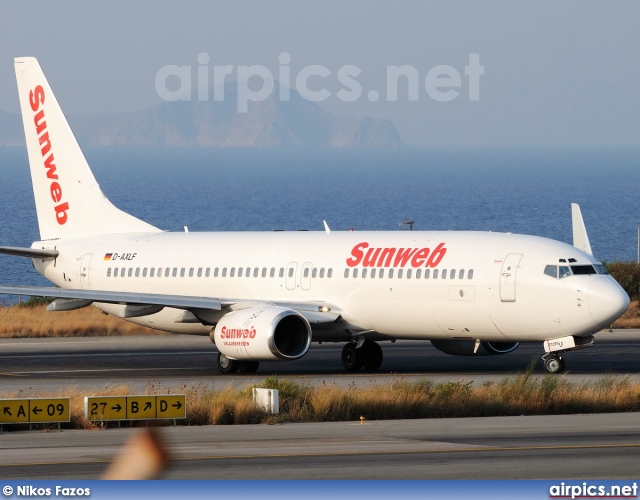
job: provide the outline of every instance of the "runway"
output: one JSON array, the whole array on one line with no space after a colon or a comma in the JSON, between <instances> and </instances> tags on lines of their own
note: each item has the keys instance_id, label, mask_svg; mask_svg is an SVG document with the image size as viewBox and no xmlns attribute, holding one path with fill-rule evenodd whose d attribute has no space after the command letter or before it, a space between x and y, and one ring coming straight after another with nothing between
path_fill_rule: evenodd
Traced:
<instances>
[{"instance_id":1,"label":"runway","mask_svg":"<svg viewBox=\"0 0 640 500\"><path fill-rule=\"evenodd\" d=\"M640 413L619 414L414 420L327 423L235 426L169 427L160 429L172 457L169 468L162 477L168 479L559 479L636 479L640 474ZM121 428L101 431L17 432L0 435L0 476L7 479L98 479L134 429Z\"/></svg>"},{"instance_id":2,"label":"runway","mask_svg":"<svg viewBox=\"0 0 640 500\"><path fill-rule=\"evenodd\" d=\"M197 479L498 479L637 478L640 473L640 413L617 414L380 421L303 424L243 426L165 427L161 429L174 459L164 478ZM305 384L332 384L343 387L390 383L398 379L463 380L479 384L489 379L498 379L524 371L531 360L543 354L539 345L526 345L505 356L459 357L444 355L426 342L400 342L383 344L385 359L379 373L344 374L340 361L341 344L315 345L303 359L289 363L262 363L257 374L222 376L214 371L216 350L208 338L172 335L166 336L57 339L5 339L0 342L0 391L5 397L16 390L27 396L74 386L90 395L100 387L129 384L133 393L151 384L173 389L194 384L217 388L247 386L274 374ZM124 427L99 431L75 431L50 432L32 431L0 433L0 476L9 479L97 479L134 429ZM640 380L640 331L619 331L598 333L595 347L566 354L568 373L560 376L577 383L610 375ZM535 373L544 373L539 363Z\"/></svg>"},{"instance_id":3,"label":"runway","mask_svg":"<svg viewBox=\"0 0 640 500\"><path fill-rule=\"evenodd\" d=\"M57 390L71 386L93 388L109 385L130 384L133 389L146 387L150 381L169 388L179 387L183 384L202 384L221 388L230 385L241 387L261 381L272 374L308 384L328 383L340 386L385 384L398 379L413 380L428 378L435 381L462 380L481 383L489 379L498 379L525 371L532 359L539 360L543 350L540 344L525 344L507 355L468 357L452 356L441 353L428 342L403 341L382 343L384 359L381 369L375 373L345 374L340 359L342 344L314 344L304 357L297 361L261 363L257 374L224 376L215 371L216 348L208 338L182 335L163 336L35 339L0 339L0 392L22 390L27 392ZM596 379L606 375L628 376L634 380L640 380L640 331L602 332L596 335L596 346L587 349L566 353L567 373L561 376L576 382ZM545 373L539 362L535 373Z\"/></svg>"}]
</instances>

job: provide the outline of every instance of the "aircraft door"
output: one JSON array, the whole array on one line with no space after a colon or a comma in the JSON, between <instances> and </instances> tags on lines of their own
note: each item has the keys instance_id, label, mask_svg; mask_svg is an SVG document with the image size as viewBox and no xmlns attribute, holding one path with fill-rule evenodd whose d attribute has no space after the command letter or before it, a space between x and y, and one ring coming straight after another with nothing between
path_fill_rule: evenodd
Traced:
<instances>
[{"instance_id":1,"label":"aircraft door","mask_svg":"<svg viewBox=\"0 0 640 500\"><path fill-rule=\"evenodd\" d=\"M504 260L500 276L500 297L502 302L516 302L516 279L517 269L523 254L508 254L505 260Z\"/></svg>"},{"instance_id":2,"label":"aircraft door","mask_svg":"<svg viewBox=\"0 0 640 500\"><path fill-rule=\"evenodd\" d=\"M288 264L285 278L286 288L289 290L295 290L296 286L296 278L297 262L292 262Z\"/></svg>"},{"instance_id":3,"label":"aircraft door","mask_svg":"<svg viewBox=\"0 0 640 500\"><path fill-rule=\"evenodd\" d=\"M311 276L313 264L309 262L303 264L301 271L301 288L304 290L309 290L311 286Z\"/></svg>"},{"instance_id":4,"label":"aircraft door","mask_svg":"<svg viewBox=\"0 0 640 500\"><path fill-rule=\"evenodd\" d=\"M91 289L90 282L89 273L91 260L92 258L92 254L85 254L82 258L81 264L80 275L80 281L82 289Z\"/></svg>"}]
</instances>

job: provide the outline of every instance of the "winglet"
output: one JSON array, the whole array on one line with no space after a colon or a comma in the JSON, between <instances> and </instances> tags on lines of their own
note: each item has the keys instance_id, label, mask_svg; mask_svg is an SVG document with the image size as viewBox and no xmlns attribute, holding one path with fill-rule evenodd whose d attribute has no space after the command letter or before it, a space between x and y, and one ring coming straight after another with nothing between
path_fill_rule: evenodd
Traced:
<instances>
[{"instance_id":1,"label":"winglet","mask_svg":"<svg viewBox=\"0 0 640 500\"><path fill-rule=\"evenodd\" d=\"M575 203L571 203L572 213L573 242L573 246L591 255L593 255L590 243L579 205Z\"/></svg>"},{"instance_id":2,"label":"winglet","mask_svg":"<svg viewBox=\"0 0 640 500\"><path fill-rule=\"evenodd\" d=\"M323 220L324 227L327 234L330 234L331 231L326 221L327 220Z\"/></svg>"}]
</instances>

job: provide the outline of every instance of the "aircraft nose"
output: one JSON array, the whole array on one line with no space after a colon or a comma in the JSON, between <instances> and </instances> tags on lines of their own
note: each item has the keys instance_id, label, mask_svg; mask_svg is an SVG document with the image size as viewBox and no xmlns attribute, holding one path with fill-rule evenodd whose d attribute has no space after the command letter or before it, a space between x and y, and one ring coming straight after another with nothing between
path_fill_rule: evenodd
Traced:
<instances>
[{"instance_id":1,"label":"aircraft nose","mask_svg":"<svg viewBox=\"0 0 640 500\"><path fill-rule=\"evenodd\" d=\"M630 300L627 294L617 282L610 278L601 277L594 280L590 285L588 289L588 302L590 314L595 322L600 325L605 326L609 325L620 316L628 309Z\"/></svg>"}]
</instances>

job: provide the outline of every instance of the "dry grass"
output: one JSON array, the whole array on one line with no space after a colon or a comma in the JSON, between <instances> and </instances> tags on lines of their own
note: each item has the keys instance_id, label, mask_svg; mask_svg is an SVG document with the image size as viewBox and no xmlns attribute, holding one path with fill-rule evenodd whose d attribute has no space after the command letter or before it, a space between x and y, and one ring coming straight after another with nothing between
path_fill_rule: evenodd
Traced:
<instances>
[{"instance_id":1,"label":"dry grass","mask_svg":"<svg viewBox=\"0 0 640 500\"><path fill-rule=\"evenodd\" d=\"M107 336L151 334L162 334L160 332L122 320L110 315L104 315L97 308L89 307L73 311L57 312L48 312L45 305L38 305L33 307L25 307L13 306L0 308L0 338L51 337Z\"/></svg>"},{"instance_id":2,"label":"dry grass","mask_svg":"<svg viewBox=\"0 0 640 500\"><path fill-rule=\"evenodd\" d=\"M186 425L216 425L296 422L356 421L362 416L370 420L393 419L466 417L618 412L640 411L640 384L630 382L628 378L605 377L593 383L572 384L562 377L550 375L536 376L530 370L523 374L476 386L469 382L451 382L435 384L427 380L416 382L401 381L385 386L376 386L364 388L312 387L273 377L266 379L259 387L274 388L280 391L280 415L268 415L253 404L250 388L240 391L229 388L217 390L204 386L184 386L176 391L169 391L158 384L149 384L144 394L186 393L187 419L181 422ZM71 428L100 429L118 423L95 423L85 420L83 413L84 396L111 396L131 394L131 386L123 385L91 391L71 388L53 393L26 393L22 391L0 394L0 398L41 397L71 397ZM136 421L126 425L149 425L148 421ZM5 430L23 428L25 426L5 426Z\"/></svg>"},{"instance_id":3,"label":"dry grass","mask_svg":"<svg viewBox=\"0 0 640 500\"><path fill-rule=\"evenodd\" d=\"M622 328L626 329L633 328L640 328L640 303L637 301L632 301L627 312L612 324L613 328Z\"/></svg>"}]
</instances>

